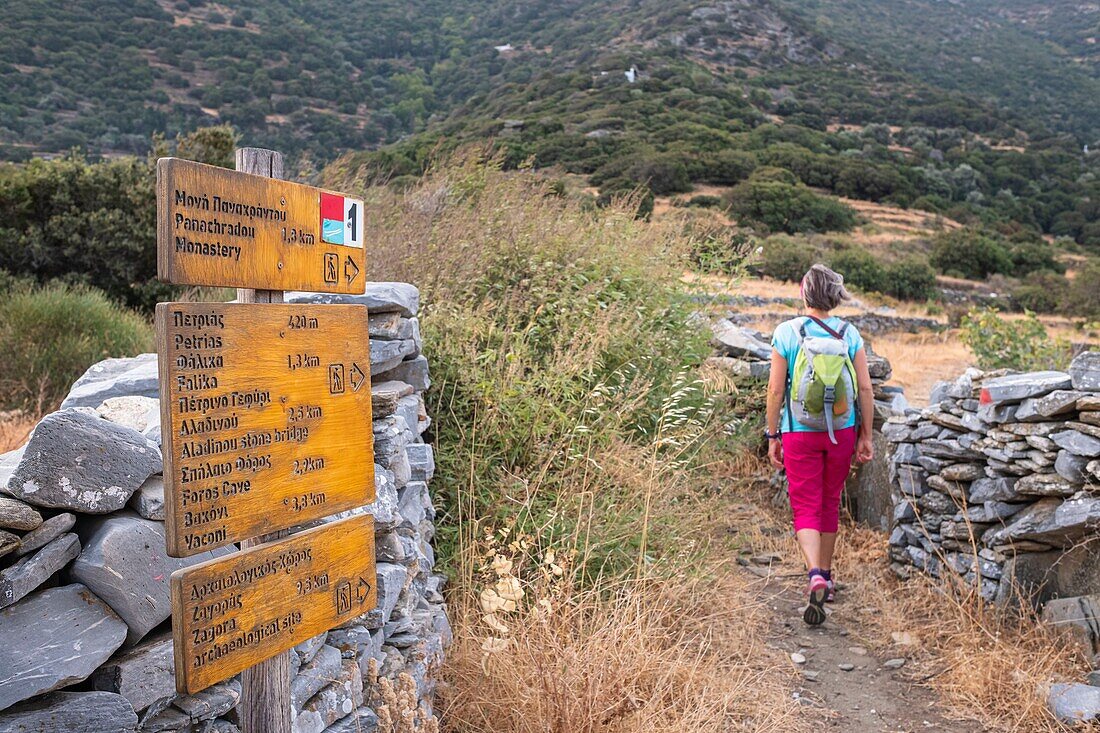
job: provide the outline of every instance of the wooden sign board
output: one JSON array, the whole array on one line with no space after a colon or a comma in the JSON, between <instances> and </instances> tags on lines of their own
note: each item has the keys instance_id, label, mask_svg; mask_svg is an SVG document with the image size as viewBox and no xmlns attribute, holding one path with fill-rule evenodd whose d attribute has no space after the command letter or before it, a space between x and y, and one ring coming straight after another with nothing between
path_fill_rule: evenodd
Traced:
<instances>
[{"instance_id":1,"label":"wooden sign board","mask_svg":"<svg viewBox=\"0 0 1100 733\"><path fill-rule=\"evenodd\" d=\"M170 556L181 557L293 526L375 501L368 320L366 306L199 303L160 303L155 313L160 375L167 548Z\"/></svg>"},{"instance_id":2,"label":"wooden sign board","mask_svg":"<svg viewBox=\"0 0 1100 733\"><path fill-rule=\"evenodd\" d=\"M173 158L161 158L157 165L157 217L158 277L168 283L278 290L301 290L336 293L362 294L365 288L364 201L309 186Z\"/></svg>"},{"instance_id":3,"label":"wooden sign board","mask_svg":"<svg viewBox=\"0 0 1100 733\"><path fill-rule=\"evenodd\" d=\"M176 571L170 578L176 687L179 693L192 694L373 609L377 604L373 517L362 514Z\"/></svg>"}]
</instances>

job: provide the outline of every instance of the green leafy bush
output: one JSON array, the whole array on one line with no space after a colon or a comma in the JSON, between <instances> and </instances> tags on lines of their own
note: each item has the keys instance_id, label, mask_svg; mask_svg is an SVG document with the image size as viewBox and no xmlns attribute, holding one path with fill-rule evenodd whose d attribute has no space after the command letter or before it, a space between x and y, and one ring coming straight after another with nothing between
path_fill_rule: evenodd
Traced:
<instances>
[{"instance_id":1,"label":"green leafy bush","mask_svg":"<svg viewBox=\"0 0 1100 733\"><path fill-rule=\"evenodd\" d=\"M884 288L882 292L896 298L904 300L927 300L935 295L936 281L934 272L926 259L923 256L912 254L886 266L884 276Z\"/></svg>"},{"instance_id":2,"label":"green leafy bush","mask_svg":"<svg viewBox=\"0 0 1100 733\"><path fill-rule=\"evenodd\" d=\"M994 308L971 309L961 322L963 341L974 353L982 369L1007 368L1026 371L1063 368L1068 362L1069 353L1066 347L1050 338L1045 328L1032 311L1026 312L1024 318L1010 320L1003 317Z\"/></svg>"},{"instance_id":3,"label":"green leafy bush","mask_svg":"<svg viewBox=\"0 0 1100 733\"><path fill-rule=\"evenodd\" d=\"M1047 271L1039 271L1031 274L1019 285L1013 289L1012 296L1018 306L1025 310L1040 313L1052 313L1056 311L1066 302L1069 288L1069 284L1065 277L1056 273Z\"/></svg>"},{"instance_id":4,"label":"green leafy bush","mask_svg":"<svg viewBox=\"0 0 1100 733\"><path fill-rule=\"evenodd\" d=\"M770 231L790 233L806 232L847 231L856 225L856 215L853 209L835 200L817 195L806 186L757 179L741 183L725 195L724 201L731 214L744 223L766 227Z\"/></svg>"},{"instance_id":5,"label":"green leafy bush","mask_svg":"<svg viewBox=\"0 0 1100 733\"><path fill-rule=\"evenodd\" d=\"M761 274L776 279L793 282L798 282L819 258L819 251L806 241L783 236L772 236L762 243L761 261L757 268Z\"/></svg>"},{"instance_id":6,"label":"green leafy bush","mask_svg":"<svg viewBox=\"0 0 1100 733\"><path fill-rule=\"evenodd\" d=\"M101 292L90 288L56 283L40 287L17 286L0 298L0 352L6 356L0 361L0 403L7 407L27 409L37 412L54 407L64 396L71 385L91 364L109 357L131 356L152 349L152 328L143 317L112 302Z\"/></svg>"},{"instance_id":7,"label":"green leafy bush","mask_svg":"<svg viewBox=\"0 0 1100 733\"><path fill-rule=\"evenodd\" d=\"M1069 286L1063 302L1063 309L1066 313L1093 319L1100 318L1100 260L1094 260L1089 261L1077 271Z\"/></svg>"},{"instance_id":8,"label":"green leafy bush","mask_svg":"<svg viewBox=\"0 0 1100 733\"><path fill-rule=\"evenodd\" d=\"M725 231L708 234L699 238L693 242L691 256L692 260L700 271L705 272L719 273L732 276L743 274L755 253L756 241L746 233Z\"/></svg>"},{"instance_id":9,"label":"green leafy bush","mask_svg":"<svg viewBox=\"0 0 1100 733\"><path fill-rule=\"evenodd\" d=\"M874 255L865 250L853 247L849 247L842 250L830 258L830 267L844 277L845 283L865 291L876 292L885 292L885 270Z\"/></svg>"},{"instance_id":10,"label":"green leafy bush","mask_svg":"<svg viewBox=\"0 0 1100 733\"><path fill-rule=\"evenodd\" d=\"M931 256L931 264L944 274L972 279L983 279L992 274L1012 274L1014 267L1011 256L1007 248L999 241L972 229L962 229L943 234L936 238Z\"/></svg>"}]
</instances>

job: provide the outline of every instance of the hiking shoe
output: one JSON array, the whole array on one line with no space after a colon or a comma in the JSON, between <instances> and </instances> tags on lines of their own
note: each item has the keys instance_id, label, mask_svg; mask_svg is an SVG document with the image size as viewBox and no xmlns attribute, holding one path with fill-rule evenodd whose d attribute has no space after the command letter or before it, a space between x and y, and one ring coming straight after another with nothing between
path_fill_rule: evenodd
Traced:
<instances>
[{"instance_id":1,"label":"hiking shoe","mask_svg":"<svg viewBox=\"0 0 1100 733\"><path fill-rule=\"evenodd\" d=\"M825 582L827 582L827 592L825 602L829 603L833 603L835 601L836 593L836 583L830 579Z\"/></svg>"},{"instance_id":2,"label":"hiking shoe","mask_svg":"<svg viewBox=\"0 0 1100 733\"><path fill-rule=\"evenodd\" d=\"M810 577L808 592L808 604L803 615L805 623L812 626L821 625L826 619L826 614L824 607L828 593L828 582L821 575L815 574Z\"/></svg>"}]
</instances>

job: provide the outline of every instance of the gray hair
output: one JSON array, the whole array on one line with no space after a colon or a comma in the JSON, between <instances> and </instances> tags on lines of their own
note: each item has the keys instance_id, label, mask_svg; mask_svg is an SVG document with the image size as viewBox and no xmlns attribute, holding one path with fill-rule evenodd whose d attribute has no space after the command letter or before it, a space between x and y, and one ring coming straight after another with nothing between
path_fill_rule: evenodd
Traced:
<instances>
[{"instance_id":1,"label":"gray hair","mask_svg":"<svg viewBox=\"0 0 1100 733\"><path fill-rule=\"evenodd\" d=\"M802 279L802 297L808 307L828 311L835 309L840 303L851 299L851 295L844 286L844 277L823 264L814 264Z\"/></svg>"}]
</instances>

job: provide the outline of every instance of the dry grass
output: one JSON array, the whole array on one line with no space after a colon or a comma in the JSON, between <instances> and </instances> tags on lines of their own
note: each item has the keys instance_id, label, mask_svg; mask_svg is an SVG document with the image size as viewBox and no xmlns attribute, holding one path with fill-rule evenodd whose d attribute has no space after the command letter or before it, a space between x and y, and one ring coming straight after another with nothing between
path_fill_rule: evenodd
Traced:
<instances>
[{"instance_id":1,"label":"dry grass","mask_svg":"<svg viewBox=\"0 0 1100 733\"><path fill-rule=\"evenodd\" d=\"M815 721L787 692L792 677L789 665L777 652L764 646L768 609L753 602L740 575L726 571L718 582L627 583L605 597L593 593L569 594L568 603L539 605L507 622L503 631L487 628L471 610L459 611L456 641L448 656L454 688L446 694L441 716L452 730L486 730L525 733L604 733L666 731L721 733L728 731L781 731L793 733L812 729Z\"/></svg>"},{"instance_id":2,"label":"dry grass","mask_svg":"<svg viewBox=\"0 0 1100 733\"><path fill-rule=\"evenodd\" d=\"M17 449L25 443L31 432L37 422L37 418L31 415L15 411L10 413L0 413L0 454Z\"/></svg>"},{"instance_id":3,"label":"dry grass","mask_svg":"<svg viewBox=\"0 0 1100 733\"><path fill-rule=\"evenodd\" d=\"M1047 710L1044 692L1051 682L1082 679L1090 667L1075 647L1059 631L1013 611L988 604L958 577L942 581L922 576L903 582L896 579L888 567L884 534L849 524L839 545L838 558L850 599L858 599L855 613L870 634L867 641L886 653L915 657L917 662L908 672L915 680L929 684L941 697L946 712L956 718L978 721L985 730L1017 733L1067 730Z\"/></svg>"},{"instance_id":4,"label":"dry grass","mask_svg":"<svg viewBox=\"0 0 1100 733\"><path fill-rule=\"evenodd\" d=\"M1000 733L1052 733L1071 729L1054 719L1045 704L1045 691L1052 682L1081 680L1091 667L1072 641L1058 629L1037 622L1032 616L988 604L958 577L943 581L921 575L901 582L889 568L886 535L843 518L834 566L844 597L834 612L844 615L843 624L883 658L904 657L909 660L904 673L916 684L927 685L938 694L944 716L979 723L983 730ZM790 515L785 500L764 480L737 482L740 514L738 539L755 553L776 552L785 558L802 557L789 527ZM752 458L747 453L717 467L720 474L732 478L751 466ZM760 461L758 476L770 473Z\"/></svg>"},{"instance_id":5,"label":"dry grass","mask_svg":"<svg viewBox=\"0 0 1100 733\"><path fill-rule=\"evenodd\" d=\"M938 381L955 378L977 361L968 346L962 343L956 329L939 333L899 333L883 334L872 339L874 351L890 361L894 373L889 383L904 387L906 398L912 405L926 406L932 386Z\"/></svg>"}]
</instances>

